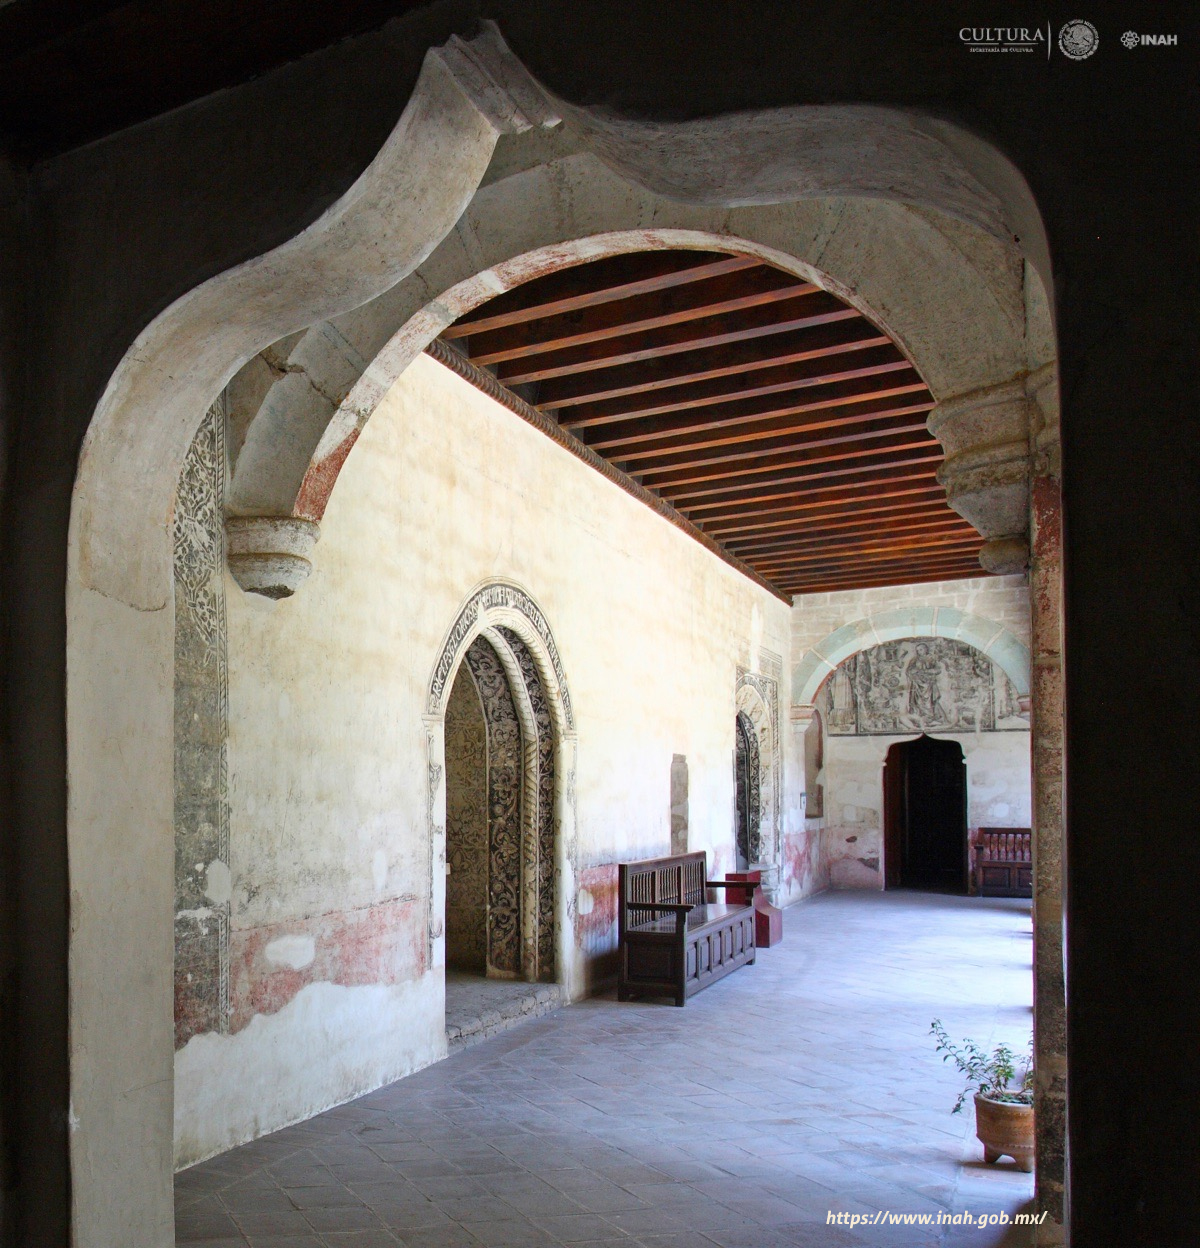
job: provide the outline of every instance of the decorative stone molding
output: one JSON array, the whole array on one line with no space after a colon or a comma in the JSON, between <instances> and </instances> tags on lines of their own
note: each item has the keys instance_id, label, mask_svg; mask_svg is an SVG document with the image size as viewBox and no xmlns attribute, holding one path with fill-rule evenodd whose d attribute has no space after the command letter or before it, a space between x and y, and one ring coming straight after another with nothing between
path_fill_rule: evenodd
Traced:
<instances>
[{"instance_id":1,"label":"decorative stone molding","mask_svg":"<svg viewBox=\"0 0 1200 1248\"><path fill-rule=\"evenodd\" d=\"M231 574L243 590L275 599L290 597L311 573L310 555L319 537L319 526L314 522L293 517L263 516L233 516L226 519L227 561Z\"/></svg>"},{"instance_id":2,"label":"decorative stone molding","mask_svg":"<svg viewBox=\"0 0 1200 1248\"><path fill-rule=\"evenodd\" d=\"M790 707L789 712L789 721L796 739L802 740L817 713L816 705L809 704L798 704Z\"/></svg>"},{"instance_id":3,"label":"decorative stone molding","mask_svg":"<svg viewBox=\"0 0 1200 1248\"><path fill-rule=\"evenodd\" d=\"M949 504L987 539L1020 539L1027 544L1029 501L1029 440L1032 421L1031 403L1023 379L970 392L939 403L927 419L928 428L946 450L946 458L938 473L938 481L945 487ZM989 556L1008 571L1015 556L1015 548L1003 547ZM987 571L999 570L985 565Z\"/></svg>"}]
</instances>

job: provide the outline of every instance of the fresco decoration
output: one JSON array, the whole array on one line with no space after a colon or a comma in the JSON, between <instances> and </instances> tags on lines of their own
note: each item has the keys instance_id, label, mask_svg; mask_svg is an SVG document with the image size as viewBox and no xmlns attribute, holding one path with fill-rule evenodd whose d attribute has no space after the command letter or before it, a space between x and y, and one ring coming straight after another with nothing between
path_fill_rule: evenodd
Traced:
<instances>
[{"instance_id":1,"label":"fresco decoration","mask_svg":"<svg viewBox=\"0 0 1200 1248\"><path fill-rule=\"evenodd\" d=\"M520 903L521 851L522 739L514 701L506 673L495 650L485 638L478 636L468 649L465 658L482 704L487 736L488 864L488 904L487 951L489 968L514 976L521 974L521 907Z\"/></svg>"},{"instance_id":2,"label":"fresco decoration","mask_svg":"<svg viewBox=\"0 0 1200 1248\"><path fill-rule=\"evenodd\" d=\"M531 789L536 796L536 862L527 865L527 873L532 876L537 922L535 979L551 982L555 979L555 897L557 889L556 846L558 833L555 804L555 728L540 674L529 648L513 630L501 626L498 630L507 643L519 667L532 710L536 735L536 775Z\"/></svg>"},{"instance_id":3,"label":"fresco decoration","mask_svg":"<svg viewBox=\"0 0 1200 1248\"><path fill-rule=\"evenodd\" d=\"M963 642L937 636L890 641L855 654L839 665L822 688L820 705L830 736L899 735L915 732L961 732L1028 731L1028 721L1020 715L1017 692L1006 674L980 651Z\"/></svg>"},{"instance_id":4,"label":"fresco decoration","mask_svg":"<svg viewBox=\"0 0 1200 1248\"><path fill-rule=\"evenodd\" d=\"M451 969L484 974L487 960L488 840L487 761L487 735L482 706L467 664L463 664L455 677L446 706L445 725L446 795L446 848L449 871L446 881L446 965Z\"/></svg>"},{"instance_id":5,"label":"fresco decoration","mask_svg":"<svg viewBox=\"0 0 1200 1248\"><path fill-rule=\"evenodd\" d=\"M229 867L227 624L224 585L225 404L223 396L207 410L186 455L178 483L172 531L175 622L174 645L174 771L175 917L174 921L175 1043L181 1049L193 1035L229 1030L229 904L211 902L209 872Z\"/></svg>"}]
</instances>

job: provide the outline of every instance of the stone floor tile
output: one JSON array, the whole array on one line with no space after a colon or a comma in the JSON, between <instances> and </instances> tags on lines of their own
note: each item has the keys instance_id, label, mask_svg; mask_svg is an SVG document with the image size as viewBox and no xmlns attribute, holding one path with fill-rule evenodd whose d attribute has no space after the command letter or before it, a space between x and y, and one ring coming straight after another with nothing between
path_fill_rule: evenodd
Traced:
<instances>
[{"instance_id":1,"label":"stone floor tile","mask_svg":"<svg viewBox=\"0 0 1200 1248\"><path fill-rule=\"evenodd\" d=\"M930 1047L929 1019L941 1016L953 1036L1020 1043L1029 1029L1029 903L890 893L879 895L828 894L785 912L786 941L678 1011L668 1006L595 998L521 1024L400 1082L179 1174L176 1199L181 1245L219 1236L232 1243L325 1245L378 1239L410 1248L461 1248L466 1244L617 1243L769 1248L782 1244L924 1248L918 1228L842 1228L826 1224L829 1211L1016 1210L1030 1197L1031 1178L1006 1165L983 1166L968 1117L948 1114L959 1086ZM575 1219L605 1238L567 1241L551 1233L551 1218ZM992 1248L992 1244L956 1230L941 1248ZM299 1233L294 1202L322 1230ZM742 1040L730 1045L730 1019Z\"/></svg>"}]
</instances>

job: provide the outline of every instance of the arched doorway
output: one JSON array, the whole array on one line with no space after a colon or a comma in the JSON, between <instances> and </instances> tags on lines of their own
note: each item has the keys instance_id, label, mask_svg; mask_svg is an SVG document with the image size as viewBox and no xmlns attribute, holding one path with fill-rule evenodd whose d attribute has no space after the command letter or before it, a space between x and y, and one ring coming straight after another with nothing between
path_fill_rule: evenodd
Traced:
<instances>
[{"instance_id":1,"label":"arched doorway","mask_svg":"<svg viewBox=\"0 0 1200 1248\"><path fill-rule=\"evenodd\" d=\"M736 714L735 729L736 854L738 871L745 871L761 859L761 761L757 734L746 712L740 711Z\"/></svg>"},{"instance_id":2,"label":"arched doorway","mask_svg":"<svg viewBox=\"0 0 1200 1248\"><path fill-rule=\"evenodd\" d=\"M955 741L936 739L923 734L914 740L896 743L888 749L884 771L885 821L885 886L960 892L967 892L967 789L965 760L961 746Z\"/></svg>"},{"instance_id":3,"label":"arched doorway","mask_svg":"<svg viewBox=\"0 0 1200 1248\"><path fill-rule=\"evenodd\" d=\"M446 805L446 969L503 978L548 981L555 979L554 936L554 831L555 753L554 729L537 668L522 641L511 630L497 629L494 639L481 634L468 646L452 685L445 712Z\"/></svg>"}]
</instances>

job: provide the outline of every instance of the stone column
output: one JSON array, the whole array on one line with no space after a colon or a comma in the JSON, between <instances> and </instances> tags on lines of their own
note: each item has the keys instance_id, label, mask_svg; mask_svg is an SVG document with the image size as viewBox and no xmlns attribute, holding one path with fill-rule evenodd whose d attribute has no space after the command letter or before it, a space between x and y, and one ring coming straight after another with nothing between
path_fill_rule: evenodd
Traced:
<instances>
[{"instance_id":1,"label":"stone column","mask_svg":"<svg viewBox=\"0 0 1200 1248\"><path fill-rule=\"evenodd\" d=\"M1030 443L1031 483L1030 536L1030 573L1032 684L1031 746L1034 880L1034 975L1036 1150L1036 1212L1049 1214L1037 1232L1037 1244L1065 1243L1066 1109L1066 1018L1063 917L1063 766L1064 690L1062 656L1062 528L1056 368L1050 364L1030 375L1028 386L1033 404Z\"/></svg>"}]
</instances>

